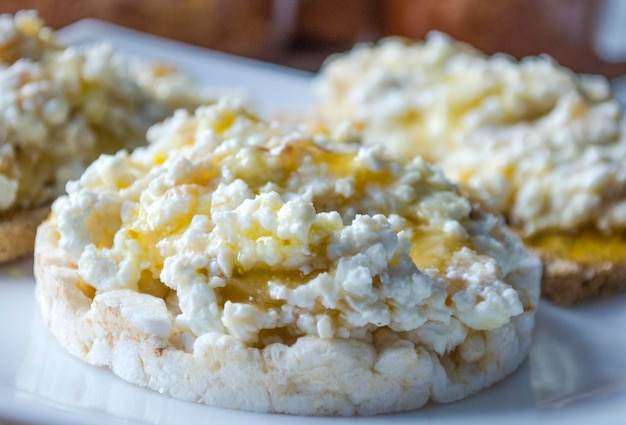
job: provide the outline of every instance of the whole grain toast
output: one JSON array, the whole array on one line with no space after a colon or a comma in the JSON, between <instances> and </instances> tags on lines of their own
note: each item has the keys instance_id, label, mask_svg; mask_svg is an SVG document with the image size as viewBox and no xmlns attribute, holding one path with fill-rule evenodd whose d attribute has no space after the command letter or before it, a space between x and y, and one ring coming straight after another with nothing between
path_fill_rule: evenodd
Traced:
<instances>
[{"instance_id":1,"label":"whole grain toast","mask_svg":"<svg viewBox=\"0 0 626 425\"><path fill-rule=\"evenodd\" d=\"M37 227L50 212L50 206L42 206L29 210L19 210L8 213L0 214L0 263L8 262L33 253L35 238Z\"/></svg>"}]
</instances>

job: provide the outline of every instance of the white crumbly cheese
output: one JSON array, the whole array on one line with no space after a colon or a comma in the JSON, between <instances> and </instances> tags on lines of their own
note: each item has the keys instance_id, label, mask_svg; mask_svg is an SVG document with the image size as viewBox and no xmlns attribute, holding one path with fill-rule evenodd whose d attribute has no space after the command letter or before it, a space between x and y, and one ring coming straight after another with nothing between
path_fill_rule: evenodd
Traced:
<instances>
[{"instance_id":1,"label":"white crumbly cheese","mask_svg":"<svg viewBox=\"0 0 626 425\"><path fill-rule=\"evenodd\" d=\"M68 194L53 203L53 219L57 224L60 247L77 267L81 278L99 294L128 289L164 296L175 315L176 331L200 337L213 334L232 335L249 345L288 344L305 335L327 339L350 338L372 343L376 330L387 329L440 354L455 349L471 332L501 328L536 303L537 281L510 278L520 261L529 257L511 234L502 240L503 224L493 217L471 218L472 208L439 171L419 158L406 162L388 160L375 148L331 143L325 136L276 122L265 122L233 100L224 99L215 105L199 108L194 115L181 111L149 131L149 146L96 159L79 180L67 185ZM477 344L467 356L475 355L481 348Z\"/></svg>"},{"instance_id":2,"label":"white crumbly cheese","mask_svg":"<svg viewBox=\"0 0 626 425\"><path fill-rule=\"evenodd\" d=\"M0 15L0 140L0 211L32 208L50 202L63 191L66 181L79 177L86 166L102 152L112 153L122 148L132 148L145 143L145 133L148 127L170 115L177 108L195 109L199 105L213 100L213 96L198 88L187 78L166 65L143 63L120 55L107 44L97 44L80 47L67 47L59 44L53 32L45 27L34 11L21 11L14 15Z\"/></svg>"},{"instance_id":3,"label":"white crumbly cheese","mask_svg":"<svg viewBox=\"0 0 626 425\"><path fill-rule=\"evenodd\" d=\"M387 39L376 45L360 45L348 54L329 59L318 78L319 112L326 121L335 124L347 119L354 120L363 130L366 144L383 144L388 151L403 156L421 155L439 164L451 179L458 182L488 207L506 214L512 223L529 235L546 230L571 229L592 225L601 230L626 229L626 197L621 189L626 183L626 150L625 123L616 101L611 98L608 82L601 76L576 75L545 57L527 58L518 62L504 55L487 56L440 33L431 33L425 42L410 44L399 39Z\"/></svg>"}]
</instances>

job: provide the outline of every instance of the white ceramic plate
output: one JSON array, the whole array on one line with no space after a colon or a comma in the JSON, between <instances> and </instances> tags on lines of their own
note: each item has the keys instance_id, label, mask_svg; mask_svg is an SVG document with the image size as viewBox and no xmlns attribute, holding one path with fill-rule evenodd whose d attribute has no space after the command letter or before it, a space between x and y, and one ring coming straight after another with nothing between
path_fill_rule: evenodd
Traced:
<instances>
[{"instance_id":1,"label":"white ceramic plate","mask_svg":"<svg viewBox=\"0 0 626 425\"><path fill-rule=\"evenodd\" d=\"M226 424L273 424L352 423L356 421L374 424L525 424L529 423L578 425L591 423L595 425L626 423L626 294L565 310L542 301L538 314L537 327L531 355L516 373L493 387L462 401L446 405L430 405L416 412L366 418L299 418L280 415L266 415L232 411L177 401L154 392L127 384L106 370L87 365L65 353L42 325L33 296L34 282L31 260L0 266L0 418L34 424L182 424L197 423ZM107 39L122 51L152 59L162 59L176 64L206 84L246 89L263 111L282 110L303 110L310 101L309 74L216 53L153 37L88 19L61 30L62 38L69 43L85 43Z\"/></svg>"}]
</instances>

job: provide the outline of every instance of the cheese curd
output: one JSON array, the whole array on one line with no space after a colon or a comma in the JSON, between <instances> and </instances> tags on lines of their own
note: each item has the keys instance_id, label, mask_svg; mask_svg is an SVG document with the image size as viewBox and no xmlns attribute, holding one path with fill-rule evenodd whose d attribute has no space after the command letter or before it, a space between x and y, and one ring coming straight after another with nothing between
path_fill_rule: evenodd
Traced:
<instances>
[{"instance_id":1,"label":"cheese curd","mask_svg":"<svg viewBox=\"0 0 626 425\"><path fill-rule=\"evenodd\" d=\"M624 135L624 120L617 103L610 95L610 88L604 77L577 75L559 66L547 57L527 58L518 62L504 55L487 56L440 33L431 33L425 42L411 44L399 39L387 39L376 45L360 45L347 54L330 58L318 78L319 112L327 123L335 124L350 118L362 127L366 144L383 144L388 151L401 156L421 155L440 165L449 177L488 208L505 213L510 222L527 236L546 231L572 230L591 226L602 231L626 229L626 139Z\"/></svg>"},{"instance_id":2,"label":"cheese curd","mask_svg":"<svg viewBox=\"0 0 626 425\"><path fill-rule=\"evenodd\" d=\"M14 15L0 15L0 151L0 213L20 209L30 209L50 202L63 191L65 183L72 178L78 178L86 166L102 152L112 153L124 147L131 148L145 143L145 132L150 125L170 115L177 108L195 108L203 103L212 101L214 97L199 89L189 80L167 65L142 63L119 55L107 43L78 47L67 47L60 44L51 29L45 27L34 11L21 11Z\"/></svg>"},{"instance_id":3,"label":"cheese curd","mask_svg":"<svg viewBox=\"0 0 626 425\"><path fill-rule=\"evenodd\" d=\"M411 161L393 161L381 155L379 149L336 141L350 132L326 136L284 123L264 121L233 99L222 99L218 104L197 109L194 116L181 110L148 132L149 146L98 158L77 181L67 184L67 194L53 203L52 214L59 236L59 246L77 267L88 296L129 289L163 298L173 313L176 332L198 337L209 334L229 334L249 345L262 347L277 342L290 345L301 336L355 339L371 343L378 330L387 329L440 354L452 350L475 331L498 329L537 304L539 266L497 219L474 210L440 171L417 157ZM521 263L533 265L523 279L515 278Z\"/></svg>"}]
</instances>

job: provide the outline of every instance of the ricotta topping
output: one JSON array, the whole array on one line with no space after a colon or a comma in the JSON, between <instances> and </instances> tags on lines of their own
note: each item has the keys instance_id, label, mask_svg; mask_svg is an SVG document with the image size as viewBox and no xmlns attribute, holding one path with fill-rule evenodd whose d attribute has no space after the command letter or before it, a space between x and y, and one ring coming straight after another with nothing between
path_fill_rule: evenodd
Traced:
<instances>
[{"instance_id":1,"label":"ricotta topping","mask_svg":"<svg viewBox=\"0 0 626 425\"><path fill-rule=\"evenodd\" d=\"M149 146L99 157L78 180L67 184L68 194L56 200L51 211L59 233L59 245L95 295L121 290L139 291L164 298L174 313L176 331L198 337L214 333L231 335L254 347L279 342L289 345L305 334L322 338L352 338L372 343L375 330L388 329L441 354L454 348L475 330L495 330L537 304L540 264L524 250L520 242L494 217L476 212L439 171L418 157L410 161L388 160L377 148L338 142L341 137L353 137L346 131L326 136L284 123L264 121L232 99L221 99L217 104L200 108L192 115L182 109L148 131ZM531 260L528 278L518 279L520 266Z\"/></svg>"},{"instance_id":2,"label":"ricotta topping","mask_svg":"<svg viewBox=\"0 0 626 425\"><path fill-rule=\"evenodd\" d=\"M199 90L191 81L167 65L142 63L119 55L107 44L98 44L81 47L67 47L60 44L51 29L45 27L34 11L21 11L14 15L0 15L0 151L0 212L18 209L29 209L49 202L63 192L64 184L72 178L78 178L86 166L102 152L114 153L123 147L131 148L145 143L145 133L148 127L170 115L177 107L194 109L201 104L213 100L212 96Z\"/></svg>"},{"instance_id":3,"label":"ricotta topping","mask_svg":"<svg viewBox=\"0 0 626 425\"><path fill-rule=\"evenodd\" d=\"M317 81L320 114L331 126L349 118L363 129L365 144L383 144L388 151L403 156L421 155L440 165L448 176L487 208L504 213L512 224L528 236L544 231L581 229L590 226L603 231L626 229L626 139L624 135L624 120L617 103L611 96L608 82L601 76L577 75L559 66L548 57L527 58L518 62L505 55L487 56L440 33L431 33L425 42L411 44L399 39L390 38L375 45L360 45L348 54L330 58Z\"/></svg>"}]
</instances>

